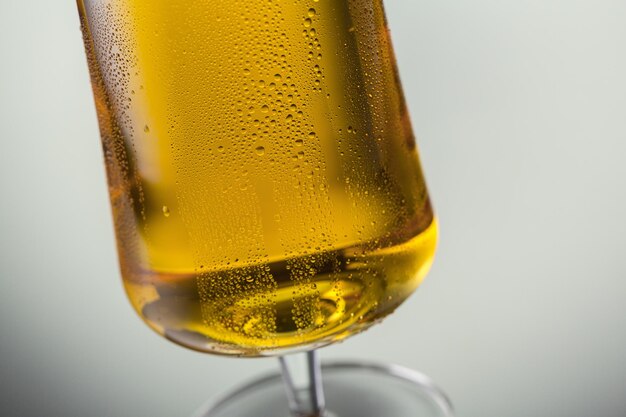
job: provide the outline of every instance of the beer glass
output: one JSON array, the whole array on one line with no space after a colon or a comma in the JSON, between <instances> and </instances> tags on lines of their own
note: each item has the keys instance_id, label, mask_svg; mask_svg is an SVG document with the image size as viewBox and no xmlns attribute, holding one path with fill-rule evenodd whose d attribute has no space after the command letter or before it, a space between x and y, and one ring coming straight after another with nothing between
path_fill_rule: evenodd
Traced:
<instances>
[{"instance_id":1,"label":"beer glass","mask_svg":"<svg viewBox=\"0 0 626 417\"><path fill-rule=\"evenodd\" d=\"M328 364L323 378L315 349L363 331L395 310L419 285L431 265L435 250L437 227L421 168L395 65L381 0L77 0L99 121L122 276L130 302L147 325L172 342L202 352L243 357L280 356L285 392L277 375L266 377L199 412L207 416L336 416L413 415L420 406L426 415L450 415L450 406L445 397L425 376L399 367L359 363ZM327 407L321 385L327 385Z\"/></svg>"}]
</instances>

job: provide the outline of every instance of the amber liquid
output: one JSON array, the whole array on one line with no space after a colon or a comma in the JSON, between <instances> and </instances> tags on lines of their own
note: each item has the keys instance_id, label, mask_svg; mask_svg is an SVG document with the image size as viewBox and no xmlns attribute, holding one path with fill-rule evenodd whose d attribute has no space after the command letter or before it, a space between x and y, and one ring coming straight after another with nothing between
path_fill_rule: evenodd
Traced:
<instances>
[{"instance_id":1,"label":"amber liquid","mask_svg":"<svg viewBox=\"0 0 626 417\"><path fill-rule=\"evenodd\" d=\"M223 354L257 356L328 344L364 329L391 312L417 288L432 263L436 241L436 226L400 88L381 0L214 0L210 1L78 0L102 137L122 273L126 289L133 306L151 327L174 342L194 349Z\"/></svg>"}]
</instances>

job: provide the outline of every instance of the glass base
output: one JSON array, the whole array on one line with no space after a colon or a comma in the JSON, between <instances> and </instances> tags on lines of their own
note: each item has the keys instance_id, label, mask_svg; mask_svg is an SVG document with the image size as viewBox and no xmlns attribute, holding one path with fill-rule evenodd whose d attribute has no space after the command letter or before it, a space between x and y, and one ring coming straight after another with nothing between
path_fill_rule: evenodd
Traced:
<instances>
[{"instance_id":1,"label":"glass base","mask_svg":"<svg viewBox=\"0 0 626 417\"><path fill-rule=\"evenodd\" d=\"M446 417L454 415L451 403L443 391L436 386L430 378L418 372L399 366L393 365L353 362L333 362L322 365L322 376L327 410L326 417ZM282 378L278 372L258 379L243 386L218 401L212 401L196 412L192 417L291 417Z\"/></svg>"}]
</instances>

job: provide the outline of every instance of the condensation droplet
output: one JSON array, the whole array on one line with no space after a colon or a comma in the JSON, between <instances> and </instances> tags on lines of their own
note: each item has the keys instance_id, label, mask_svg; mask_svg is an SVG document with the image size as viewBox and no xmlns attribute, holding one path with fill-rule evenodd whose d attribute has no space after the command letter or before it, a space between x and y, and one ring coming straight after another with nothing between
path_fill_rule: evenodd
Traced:
<instances>
[{"instance_id":1,"label":"condensation droplet","mask_svg":"<svg viewBox=\"0 0 626 417\"><path fill-rule=\"evenodd\" d=\"M263 146L260 146L256 147L255 151L257 155L261 156L265 154L265 148Z\"/></svg>"},{"instance_id":2,"label":"condensation droplet","mask_svg":"<svg viewBox=\"0 0 626 417\"><path fill-rule=\"evenodd\" d=\"M169 217L171 213L169 207L165 205L162 208L163 215L166 217Z\"/></svg>"}]
</instances>

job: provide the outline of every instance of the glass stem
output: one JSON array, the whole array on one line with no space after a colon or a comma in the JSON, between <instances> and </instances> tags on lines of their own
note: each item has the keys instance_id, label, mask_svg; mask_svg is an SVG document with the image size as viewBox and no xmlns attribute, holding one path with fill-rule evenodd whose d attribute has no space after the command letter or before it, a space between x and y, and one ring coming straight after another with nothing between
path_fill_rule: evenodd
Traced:
<instances>
[{"instance_id":1,"label":"glass stem","mask_svg":"<svg viewBox=\"0 0 626 417\"><path fill-rule=\"evenodd\" d=\"M322 384L321 367L318 350L313 350L306 352L293 354L288 356L284 356L279 358L282 375L291 413L293 417L325 417L325 402Z\"/></svg>"}]
</instances>

